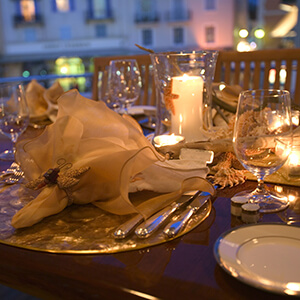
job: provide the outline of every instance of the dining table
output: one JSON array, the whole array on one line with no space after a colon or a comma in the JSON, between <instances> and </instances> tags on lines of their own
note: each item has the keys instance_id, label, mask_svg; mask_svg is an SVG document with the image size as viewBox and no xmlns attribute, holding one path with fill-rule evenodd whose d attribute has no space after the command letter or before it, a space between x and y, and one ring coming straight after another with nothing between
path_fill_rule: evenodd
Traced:
<instances>
[{"instance_id":1,"label":"dining table","mask_svg":"<svg viewBox=\"0 0 300 300\"><path fill-rule=\"evenodd\" d=\"M257 299L287 299L291 296L264 290L258 287L254 287L235 278L219 265L214 254L214 248L219 237L232 229L247 226L240 218L231 214L231 199L237 192L250 188L255 188L256 182L248 179L245 183L217 190L216 196L212 200L212 208L208 217L191 231L172 240L140 249L110 253L57 253L24 248L0 241L0 283L41 299L146 299L150 300L163 299L169 300L196 299L220 299L224 300ZM284 224L289 222L289 214L288 209L286 211L262 215L257 223L277 223ZM300 192L300 187L285 185L281 185L285 192L294 196L296 202ZM9 140L1 136L0 152L10 146ZM5 170L12 162L0 161L0 171ZM297 226L297 215L293 214L293 222ZM271 188L277 184L267 184ZM1 187L2 191L7 187Z\"/></svg>"}]
</instances>

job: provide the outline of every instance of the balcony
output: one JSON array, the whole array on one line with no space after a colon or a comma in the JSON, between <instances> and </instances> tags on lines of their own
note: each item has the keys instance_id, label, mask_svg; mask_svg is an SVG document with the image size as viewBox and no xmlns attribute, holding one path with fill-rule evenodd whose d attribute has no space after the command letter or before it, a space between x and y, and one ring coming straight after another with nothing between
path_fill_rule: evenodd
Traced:
<instances>
[{"instance_id":1,"label":"balcony","mask_svg":"<svg viewBox=\"0 0 300 300\"><path fill-rule=\"evenodd\" d=\"M192 18L192 14L190 10L173 10L175 11L170 11L166 13L166 17L165 18L167 22L183 22L190 21Z\"/></svg>"},{"instance_id":2,"label":"balcony","mask_svg":"<svg viewBox=\"0 0 300 300\"><path fill-rule=\"evenodd\" d=\"M160 21L160 18L158 12L152 11L154 12L137 12L135 16L135 23L155 23Z\"/></svg>"},{"instance_id":3,"label":"balcony","mask_svg":"<svg viewBox=\"0 0 300 300\"><path fill-rule=\"evenodd\" d=\"M103 13L104 12L99 12L91 10L90 10L86 12L86 22L89 23L93 22L93 23L110 21L114 21L114 19L113 12L110 10L107 11Z\"/></svg>"},{"instance_id":4,"label":"balcony","mask_svg":"<svg viewBox=\"0 0 300 300\"><path fill-rule=\"evenodd\" d=\"M42 15L37 14L30 17L32 18L29 20L28 20L22 15L14 15L13 19L14 25L15 27L24 26L33 26L37 25L41 26L44 25L44 20Z\"/></svg>"}]
</instances>

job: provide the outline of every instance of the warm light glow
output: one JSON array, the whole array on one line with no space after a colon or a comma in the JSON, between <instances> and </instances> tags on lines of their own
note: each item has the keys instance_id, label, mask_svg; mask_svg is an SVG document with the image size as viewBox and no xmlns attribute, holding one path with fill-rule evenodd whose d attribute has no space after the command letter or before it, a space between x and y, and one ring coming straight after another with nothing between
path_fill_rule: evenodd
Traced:
<instances>
[{"instance_id":1,"label":"warm light glow","mask_svg":"<svg viewBox=\"0 0 300 300\"><path fill-rule=\"evenodd\" d=\"M279 22L271 32L271 36L277 38L286 36L296 25L298 21L298 9L297 5L288 5L280 4L280 8L288 12Z\"/></svg>"},{"instance_id":2,"label":"warm light glow","mask_svg":"<svg viewBox=\"0 0 300 300\"><path fill-rule=\"evenodd\" d=\"M300 290L300 283L296 282L290 282L286 284L286 289L284 291L286 294L291 295L296 295Z\"/></svg>"},{"instance_id":3,"label":"warm light glow","mask_svg":"<svg viewBox=\"0 0 300 300\"><path fill-rule=\"evenodd\" d=\"M273 84L275 83L276 75L276 70L274 69L270 69L269 74L269 81L272 85Z\"/></svg>"},{"instance_id":4,"label":"warm light glow","mask_svg":"<svg viewBox=\"0 0 300 300\"><path fill-rule=\"evenodd\" d=\"M237 47L237 51L240 52L246 52L251 51L251 48L249 43L245 41L242 41L238 43Z\"/></svg>"},{"instance_id":5,"label":"warm light glow","mask_svg":"<svg viewBox=\"0 0 300 300\"><path fill-rule=\"evenodd\" d=\"M161 135L154 137L154 144L156 147L160 147L174 145L184 141L184 137L172 134L170 135Z\"/></svg>"},{"instance_id":6,"label":"warm light glow","mask_svg":"<svg viewBox=\"0 0 300 300\"><path fill-rule=\"evenodd\" d=\"M283 84L285 83L287 75L287 73L286 69L282 68L284 69L282 69L279 71L279 75L280 83Z\"/></svg>"},{"instance_id":7,"label":"warm light glow","mask_svg":"<svg viewBox=\"0 0 300 300\"><path fill-rule=\"evenodd\" d=\"M68 68L66 66L62 66L60 69L60 72L63 74L67 74L68 72Z\"/></svg>"},{"instance_id":8,"label":"warm light glow","mask_svg":"<svg viewBox=\"0 0 300 300\"><path fill-rule=\"evenodd\" d=\"M254 31L254 35L257 39L261 39L264 38L265 34L265 31L262 29L257 29Z\"/></svg>"},{"instance_id":9,"label":"warm light glow","mask_svg":"<svg viewBox=\"0 0 300 300\"><path fill-rule=\"evenodd\" d=\"M70 9L70 5L69 0L56 0L56 6L58 11L64 12L68 12Z\"/></svg>"},{"instance_id":10,"label":"warm light glow","mask_svg":"<svg viewBox=\"0 0 300 300\"><path fill-rule=\"evenodd\" d=\"M225 90L226 85L224 84L220 84L219 86L219 90L222 91L224 88Z\"/></svg>"},{"instance_id":11,"label":"warm light glow","mask_svg":"<svg viewBox=\"0 0 300 300\"><path fill-rule=\"evenodd\" d=\"M247 29L241 29L239 32L239 36L242 38L246 38L247 37L249 33Z\"/></svg>"},{"instance_id":12,"label":"warm light glow","mask_svg":"<svg viewBox=\"0 0 300 300\"><path fill-rule=\"evenodd\" d=\"M290 156L289 157L289 164L292 165L296 166L299 165L300 161L299 152L292 152Z\"/></svg>"},{"instance_id":13,"label":"warm light glow","mask_svg":"<svg viewBox=\"0 0 300 300\"><path fill-rule=\"evenodd\" d=\"M34 20L35 18L35 13L36 15L35 8L35 4L33 0L21 0L20 2L20 6L21 14L23 17L25 21L29 22Z\"/></svg>"}]
</instances>

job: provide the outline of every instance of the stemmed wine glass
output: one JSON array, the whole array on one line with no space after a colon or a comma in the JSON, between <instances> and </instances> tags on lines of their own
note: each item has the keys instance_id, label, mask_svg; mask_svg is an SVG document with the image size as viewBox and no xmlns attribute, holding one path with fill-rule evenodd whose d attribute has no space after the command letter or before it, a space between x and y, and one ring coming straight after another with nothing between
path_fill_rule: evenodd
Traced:
<instances>
[{"instance_id":1,"label":"stemmed wine glass","mask_svg":"<svg viewBox=\"0 0 300 300\"><path fill-rule=\"evenodd\" d=\"M120 60L114 60L110 61L108 73L108 85L109 95L113 103L120 103L120 113L124 113L128 114L128 108L137 100L140 95L141 89L141 77L139 67L137 61L134 59L124 59Z\"/></svg>"},{"instance_id":2,"label":"stemmed wine glass","mask_svg":"<svg viewBox=\"0 0 300 300\"><path fill-rule=\"evenodd\" d=\"M292 144L292 129L290 92L283 90L278 90L262 89L260 90L250 90L241 92L239 96L233 139L233 144L234 150L238 159L246 169L255 175L258 181L258 187L253 191L244 191L234 196L247 197L249 202L259 204L261 213L267 213L276 212L285 209L288 205L288 199L267 190L264 184L264 178L279 169L285 162L291 152Z\"/></svg>"},{"instance_id":3,"label":"stemmed wine glass","mask_svg":"<svg viewBox=\"0 0 300 300\"><path fill-rule=\"evenodd\" d=\"M15 144L19 136L25 131L29 124L29 111L26 100L24 88L22 84L18 83L4 83L0 85L0 132L9 137L13 144L13 148L9 150L6 150L0 154L0 159L5 160L14 160L15 148Z\"/></svg>"}]
</instances>

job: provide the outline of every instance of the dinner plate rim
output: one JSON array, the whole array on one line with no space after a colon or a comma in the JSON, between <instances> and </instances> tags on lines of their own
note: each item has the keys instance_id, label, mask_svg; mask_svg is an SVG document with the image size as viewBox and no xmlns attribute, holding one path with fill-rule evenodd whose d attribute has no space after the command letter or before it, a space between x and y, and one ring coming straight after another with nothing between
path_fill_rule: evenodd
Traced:
<instances>
[{"instance_id":1,"label":"dinner plate rim","mask_svg":"<svg viewBox=\"0 0 300 300\"><path fill-rule=\"evenodd\" d=\"M289 294L287 289L284 289L277 286L272 288L272 286L268 285L264 285L257 281L250 279L239 274L239 270L235 269L229 262L228 265L224 265L221 260L222 258L219 249L222 241L230 234L234 231L245 229L253 227L273 226L277 226L293 228L300 230L300 227L295 225L289 225L284 223L270 222L255 224L246 224L232 228L226 231L220 235L217 239L214 244L213 251L215 259L220 267L227 273L233 277L246 284L251 286L265 291L272 292L278 294L292 296L300 296L300 290L294 291L293 290L293 294ZM248 240L246 236L243 241L240 242L240 246ZM248 238L250 241L249 237Z\"/></svg>"}]
</instances>

